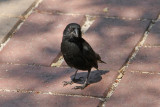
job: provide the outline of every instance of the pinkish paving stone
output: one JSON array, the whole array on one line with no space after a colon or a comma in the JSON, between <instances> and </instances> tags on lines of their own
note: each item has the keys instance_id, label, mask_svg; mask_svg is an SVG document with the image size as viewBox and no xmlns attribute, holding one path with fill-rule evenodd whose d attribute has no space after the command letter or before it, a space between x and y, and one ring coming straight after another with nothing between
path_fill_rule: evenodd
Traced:
<instances>
[{"instance_id":1,"label":"pinkish paving stone","mask_svg":"<svg viewBox=\"0 0 160 107\"><path fill-rule=\"evenodd\" d=\"M85 36L83 36L85 40L89 42L89 43L93 48L101 57L107 64L99 64L99 69L103 69L116 71L120 69L127 59L136 45L142 37L145 30L149 23L148 21L128 21L116 19L114 19L98 18L94 23L89 29L86 33Z\"/></svg>"},{"instance_id":2,"label":"pinkish paving stone","mask_svg":"<svg viewBox=\"0 0 160 107\"><path fill-rule=\"evenodd\" d=\"M155 23L155 26L154 24L150 32L149 33L149 34L146 41L145 40L145 45L160 45L160 21L159 21Z\"/></svg>"},{"instance_id":3,"label":"pinkish paving stone","mask_svg":"<svg viewBox=\"0 0 160 107\"><path fill-rule=\"evenodd\" d=\"M159 107L160 105L159 98L160 100L160 83L159 85L160 79L160 75L155 75L157 74L152 75L148 74L134 73L128 71L124 76L121 81L119 85L116 89L112 96L111 97L106 103L106 107Z\"/></svg>"},{"instance_id":4,"label":"pinkish paving stone","mask_svg":"<svg viewBox=\"0 0 160 107\"><path fill-rule=\"evenodd\" d=\"M38 10L40 10L52 12L57 12L55 11L65 13L81 14L88 14L92 15L90 14L94 15L97 14L101 15L102 14L107 14L105 13L107 12L102 10L106 7L105 1L101 0L79 0L81 1L77 0L66 0L68 1L64 0L45 0L39 5Z\"/></svg>"},{"instance_id":5,"label":"pinkish paving stone","mask_svg":"<svg viewBox=\"0 0 160 107\"><path fill-rule=\"evenodd\" d=\"M29 66L25 66L5 65L1 65L0 68L0 85L1 89L18 90L30 90L46 92L61 93L74 94L78 94L98 96L103 96L104 92L106 92L111 85L114 81L118 74L118 72L112 71L92 71L90 76L89 78L89 82L92 83L83 90L77 90L71 89L76 86L82 85L83 81L84 80L87 74L87 72L78 71L78 73L76 77L77 79L81 77L83 79L82 80L72 85L68 85L64 87L62 82L65 81L70 81L73 76L75 72L75 69L57 68L43 67Z\"/></svg>"},{"instance_id":6,"label":"pinkish paving stone","mask_svg":"<svg viewBox=\"0 0 160 107\"><path fill-rule=\"evenodd\" d=\"M78 73L76 77L76 79L77 79L81 78L82 80L78 82L71 85L66 85L68 86L63 87L63 83L61 82L66 81L70 81L73 76L75 75L73 75L75 71L69 74L64 77L63 76L63 80L61 77L61 81L57 82L58 83L54 82L48 84L44 84L44 86L43 87L39 87L39 89L37 90L48 91L61 93L76 94L80 94L94 96L98 96L102 97L110 87L112 83L113 83L116 78L118 74L118 72L114 71L98 71L92 70L91 75L90 73L89 81L90 85L89 85L83 90L76 90L72 89L76 86L79 86L83 84L86 78L87 74L87 72L85 71L78 71ZM45 88L46 87L48 88Z\"/></svg>"},{"instance_id":7,"label":"pinkish paving stone","mask_svg":"<svg viewBox=\"0 0 160 107\"><path fill-rule=\"evenodd\" d=\"M9 42L5 47L0 53L0 63L7 63L5 62L17 63L33 64L34 63L39 64L50 65L60 51L60 46L62 38L64 28L65 28L67 24L74 22L79 23L83 22L84 17L82 16L75 17L69 16L65 16L50 15L35 13L33 13L24 23L22 26L14 36L13 34L13 36Z\"/></svg>"},{"instance_id":8,"label":"pinkish paving stone","mask_svg":"<svg viewBox=\"0 0 160 107\"><path fill-rule=\"evenodd\" d=\"M129 66L127 69L129 71L142 71L146 72L144 71L149 72L160 72L160 48L141 48L140 50Z\"/></svg>"},{"instance_id":9,"label":"pinkish paving stone","mask_svg":"<svg viewBox=\"0 0 160 107\"><path fill-rule=\"evenodd\" d=\"M40 94L34 94L22 93L4 92L0 92L0 103L1 107L97 107L99 100L95 99L86 98L63 96L56 96Z\"/></svg>"},{"instance_id":10,"label":"pinkish paving stone","mask_svg":"<svg viewBox=\"0 0 160 107\"><path fill-rule=\"evenodd\" d=\"M108 6L108 11L107 15L111 16L115 16L128 18L135 19L143 18L156 19L160 11L160 0L117 0L119 1L115 0L106 0L106 3L105 1L107 8Z\"/></svg>"},{"instance_id":11,"label":"pinkish paving stone","mask_svg":"<svg viewBox=\"0 0 160 107\"><path fill-rule=\"evenodd\" d=\"M0 87L4 89L8 89L12 90L17 89L24 89L28 90L28 89L32 90L36 90L39 87L44 87L41 85L49 84L49 83L54 81L55 83L59 83L58 81L62 79L60 78L64 78L69 77L69 74L74 71L74 69L70 69L56 68L40 67L36 66L32 66L14 65L3 65L3 63L0 67L0 83L1 81ZM64 77L65 76L67 77Z\"/></svg>"},{"instance_id":12,"label":"pinkish paving stone","mask_svg":"<svg viewBox=\"0 0 160 107\"><path fill-rule=\"evenodd\" d=\"M144 18L156 18L160 11L159 5L160 7L160 1L158 0L118 0L120 1L114 0L93 0L87 0L89 1L83 0L79 1L71 0L66 0L68 1L62 0L45 0L39 5L38 9L41 10L46 11L50 11L52 12L57 11L71 13L81 14L100 15L117 16L122 18L122 17L135 19Z\"/></svg>"}]
</instances>

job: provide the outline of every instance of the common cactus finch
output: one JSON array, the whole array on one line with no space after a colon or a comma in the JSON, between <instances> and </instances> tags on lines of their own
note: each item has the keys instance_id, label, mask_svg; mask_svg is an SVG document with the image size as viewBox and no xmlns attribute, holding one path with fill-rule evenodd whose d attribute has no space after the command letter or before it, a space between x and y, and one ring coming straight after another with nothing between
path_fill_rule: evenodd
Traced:
<instances>
[{"instance_id":1,"label":"common cactus finch","mask_svg":"<svg viewBox=\"0 0 160 107\"><path fill-rule=\"evenodd\" d=\"M68 84L72 84L72 83L77 80L75 78L78 70L88 70L87 78L82 86L77 86L73 88L76 89L83 89L89 84L88 82L88 78L90 74L92 66L98 70L98 62L103 63L105 63L106 62L102 61L100 56L95 52L94 51L90 45L82 38L81 28L79 24L73 23L69 23L64 30L63 35L63 37L61 45L61 51L63 55L64 59L68 65L69 66L72 68L78 69L77 70L75 73L74 78L70 81L64 81L64 86Z\"/></svg>"}]
</instances>

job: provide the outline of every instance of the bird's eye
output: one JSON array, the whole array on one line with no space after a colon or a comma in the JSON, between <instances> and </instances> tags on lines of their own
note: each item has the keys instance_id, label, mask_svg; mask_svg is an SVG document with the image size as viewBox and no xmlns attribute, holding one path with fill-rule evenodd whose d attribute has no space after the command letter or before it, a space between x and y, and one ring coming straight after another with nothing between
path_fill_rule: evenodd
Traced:
<instances>
[{"instance_id":1,"label":"bird's eye","mask_svg":"<svg viewBox=\"0 0 160 107\"><path fill-rule=\"evenodd\" d=\"M74 31L74 28L70 27L69 30L70 32Z\"/></svg>"},{"instance_id":2,"label":"bird's eye","mask_svg":"<svg viewBox=\"0 0 160 107\"><path fill-rule=\"evenodd\" d=\"M72 27L69 27L70 32L72 29Z\"/></svg>"}]
</instances>

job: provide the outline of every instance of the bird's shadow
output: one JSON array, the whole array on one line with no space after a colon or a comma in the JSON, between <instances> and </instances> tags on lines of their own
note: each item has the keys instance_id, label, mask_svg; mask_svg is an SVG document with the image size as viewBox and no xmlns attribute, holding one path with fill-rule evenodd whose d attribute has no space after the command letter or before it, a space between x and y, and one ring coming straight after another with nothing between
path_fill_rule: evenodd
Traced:
<instances>
[{"instance_id":1,"label":"bird's shadow","mask_svg":"<svg viewBox=\"0 0 160 107\"><path fill-rule=\"evenodd\" d=\"M93 70L95 71L91 71L91 73L90 73L88 81L90 85L91 84L96 83L102 80L102 76L100 75L103 75L109 72L110 71L105 70L107 71L103 70ZM85 82L87 75L88 72L80 72L79 74L78 72L75 79L78 81L74 81L74 83L81 84L83 84ZM72 81L74 76L75 75L73 75L69 78L71 78Z\"/></svg>"}]
</instances>

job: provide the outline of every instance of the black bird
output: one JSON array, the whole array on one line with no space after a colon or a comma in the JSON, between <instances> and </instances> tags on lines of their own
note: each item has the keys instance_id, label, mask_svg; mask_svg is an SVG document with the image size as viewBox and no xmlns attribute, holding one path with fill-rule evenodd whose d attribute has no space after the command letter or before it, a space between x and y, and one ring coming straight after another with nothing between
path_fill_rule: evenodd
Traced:
<instances>
[{"instance_id":1,"label":"black bird","mask_svg":"<svg viewBox=\"0 0 160 107\"><path fill-rule=\"evenodd\" d=\"M71 84L76 80L75 78L78 70L88 70L87 78L82 86L77 86L73 88L76 89L84 89L88 84L88 78L92 67L96 68L98 71L98 62L102 63L106 63L105 62L101 60L100 56L96 53L94 51L90 45L82 38L81 28L79 24L73 23L69 23L64 30L63 35L63 37L61 45L61 51L63 55L64 59L68 65L72 68L72 67L77 69L77 71L75 73L73 80L72 80L69 82L64 81L64 85Z\"/></svg>"}]
</instances>

